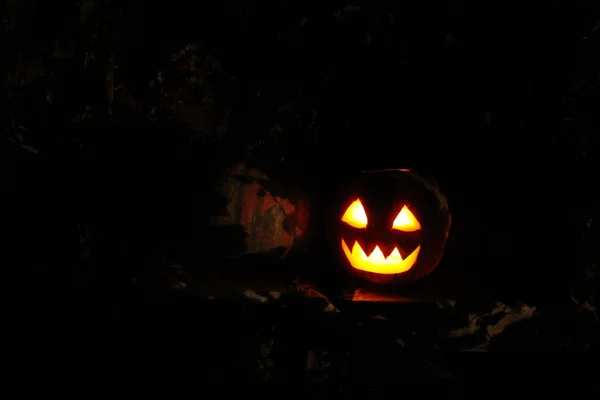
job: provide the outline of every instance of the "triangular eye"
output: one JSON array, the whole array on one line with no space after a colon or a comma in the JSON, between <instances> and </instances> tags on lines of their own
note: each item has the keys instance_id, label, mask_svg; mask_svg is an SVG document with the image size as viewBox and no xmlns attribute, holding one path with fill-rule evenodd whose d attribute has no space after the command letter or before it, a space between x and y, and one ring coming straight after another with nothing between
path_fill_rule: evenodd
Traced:
<instances>
[{"instance_id":1,"label":"triangular eye","mask_svg":"<svg viewBox=\"0 0 600 400\"><path fill-rule=\"evenodd\" d=\"M395 219L393 223L393 229L395 229L407 232L411 232L420 230L421 226L419 222L410 210L405 206L404 206L399 213Z\"/></svg>"},{"instance_id":2,"label":"triangular eye","mask_svg":"<svg viewBox=\"0 0 600 400\"><path fill-rule=\"evenodd\" d=\"M342 221L355 228L366 228L368 221L367 216L363 206L359 199L357 199L348 207L343 216L341 220Z\"/></svg>"}]
</instances>

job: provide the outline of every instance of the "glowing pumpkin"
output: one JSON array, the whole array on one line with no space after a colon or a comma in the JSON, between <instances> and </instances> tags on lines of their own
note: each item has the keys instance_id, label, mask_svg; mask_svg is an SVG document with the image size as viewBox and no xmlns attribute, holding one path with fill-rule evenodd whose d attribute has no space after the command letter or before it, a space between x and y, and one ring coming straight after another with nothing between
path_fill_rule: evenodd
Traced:
<instances>
[{"instance_id":1,"label":"glowing pumpkin","mask_svg":"<svg viewBox=\"0 0 600 400\"><path fill-rule=\"evenodd\" d=\"M329 234L331 245L348 271L360 278L377 283L407 283L416 281L431 273L437 266L443 253L450 226L450 215L446 198L440 191L438 187L410 170L382 170L384 171L363 172L342 185L335 193L332 215L334 219L329 225L335 228Z\"/></svg>"}]
</instances>

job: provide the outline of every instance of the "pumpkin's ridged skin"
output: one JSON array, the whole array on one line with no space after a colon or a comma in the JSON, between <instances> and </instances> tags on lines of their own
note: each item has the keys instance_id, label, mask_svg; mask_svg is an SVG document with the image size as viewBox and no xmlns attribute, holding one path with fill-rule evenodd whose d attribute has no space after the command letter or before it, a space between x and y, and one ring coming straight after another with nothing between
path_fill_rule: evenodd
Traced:
<instances>
[{"instance_id":1,"label":"pumpkin's ridged skin","mask_svg":"<svg viewBox=\"0 0 600 400\"><path fill-rule=\"evenodd\" d=\"M237 227L242 229L244 234L242 246L228 246L225 257L237 257L250 254L273 254L275 260L289 254L303 245L309 223L309 216L307 202L303 199L294 201L282 195L283 191L281 183L276 180L272 179L256 168L250 168L241 162L233 165L224 172L216 188L216 193L223 198L225 211L222 215L212 216L210 220L211 226L226 228Z\"/></svg>"},{"instance_id":2,"label":"pumpkin's ridged skin","mask_svg":"<svg viewBox=\"0 0 600 400\"><path fill-rule=\"evenodd\" d=\"M328 227L328 236L329 244L340 263L349 273L361 279L375 283L391 285L412 283L425 277L435 270L442 257L449 232L451 220L447 199L441 192L437 185L410 170L383 170L379 171L362 172L343 181L334 193L331 200ZM349 203L357 198L370 197L380 204L396 201L403 204L411 204L411 210L415 210L422 228L421 249L417 260L410 270L399 274L379 274L356 269L351 266L341 248L341 243L343 225L341 218Z\"/></svg>"}]
</instances>

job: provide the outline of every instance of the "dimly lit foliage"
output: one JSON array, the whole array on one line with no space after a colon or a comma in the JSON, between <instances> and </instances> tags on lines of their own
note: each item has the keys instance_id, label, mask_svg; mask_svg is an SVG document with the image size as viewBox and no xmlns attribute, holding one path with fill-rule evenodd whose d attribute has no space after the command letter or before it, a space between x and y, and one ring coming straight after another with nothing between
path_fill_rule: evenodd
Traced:
<instances>
[{"instance_id":1,"label":"dimly lit foliage","mask_svg":"<svg viewBox=\"0 0 600 400\"><path fill-rule=\"evenodd\" d=\"M222 211L209 216L210 223L208 231L201 232L196 236L197 241L194 247L199 254L198 264L202 264L204 257L211 253L222 258L239 257L243 255L272 255L272 261L280 260L302 248L306 248L306 241L311 222L308 199L302 197L303 191L298 187L292 187L269 177L257 169L249 168L243 164L235 164L226 170L216 186L214 196L215 203L221 201L221 205L209 207L212 212L218 207ZM199 227L205 222L197 219Z\"/></svg>"}]
</instances>

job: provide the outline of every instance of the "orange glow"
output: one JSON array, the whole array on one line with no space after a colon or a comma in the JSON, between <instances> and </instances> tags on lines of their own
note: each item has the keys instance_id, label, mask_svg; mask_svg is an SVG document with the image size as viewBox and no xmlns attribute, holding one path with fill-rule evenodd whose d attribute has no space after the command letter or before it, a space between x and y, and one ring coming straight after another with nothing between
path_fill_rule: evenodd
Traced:
<instances>
[{"instance_id":1,"label":"orange glow","mask_svg":"<svg viewBox=\"0 0 600 400\"><path fill-rule=\"evenodd\" d=\"M359 199L357 199L348 207L343 216L341 220L351 226L355 228L366 228L368 221L367 216L363 206Z\"/></svg>"},{"instance_id":2,"label":"orange glow","mask_svg":"<svg viewBox=\"0 0 600 400\"><path fill-rule=\"evenodd\" d=\"M407 232L412 232L420 230L421 226L419 222L409 209L405 205L401 210L398 215L395 219L393 223L393 227L391 228Z\"/></svg>"},{"instance_id":3,"label":"orange glow","mask_svg":"<svg viewBox=\"0 0 600 400\"><path fill-rule=\"evenodd\" d=\"M354 269L382 274L397 274L410 270L416 261L421 248L418 246L407 258L403 260L397 248L395 248L390 255L386 258L377 245L371 254L367 256L361 246L356 241L351 252L343 238L341 241L342 248L348 260Z\"/></svg>"}]
</instances>

